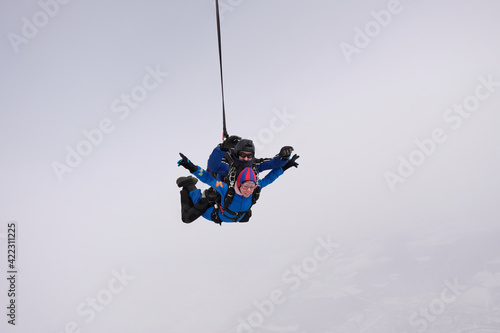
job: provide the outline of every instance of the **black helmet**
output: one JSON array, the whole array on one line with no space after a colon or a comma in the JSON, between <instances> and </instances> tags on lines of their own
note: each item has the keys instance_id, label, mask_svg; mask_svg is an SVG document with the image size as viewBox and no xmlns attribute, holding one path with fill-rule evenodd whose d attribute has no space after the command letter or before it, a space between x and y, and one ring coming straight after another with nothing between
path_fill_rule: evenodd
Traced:
<instances>
[{"instance_id":1,"label":"black helmet","mask_svg":"<svg viewBox=\"0 0 500 333\"><path fill-rule=\"evenodd\" d=\"M241 139L236 145L234 149L235 155L238 156L241 151L251 152L251 153L255 154L255 147L252 140L246 139Z\"/></svg>"}]
</instances>

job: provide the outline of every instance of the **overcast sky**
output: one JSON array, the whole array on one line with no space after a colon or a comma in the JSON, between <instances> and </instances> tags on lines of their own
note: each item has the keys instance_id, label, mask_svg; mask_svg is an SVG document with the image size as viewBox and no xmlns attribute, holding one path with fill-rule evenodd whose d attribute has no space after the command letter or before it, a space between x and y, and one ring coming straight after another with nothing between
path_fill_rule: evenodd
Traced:
<instances>
[{"instance_id":1,"label":"overcast sky","mask_svg":"<svg viewBox=\"0 0 500 333\"><path fill-rule=\"evenodd\" d=\"M500 310L499 204L500 48L498 42L500 4L494 0L394 0L386 1L282 0L220 0L225 101L228 133L254 139L258 157L272 157L286 144L294 147L300 162L263 191L250 223L217 225L201 218L189 225L181 223L179 192L174 180L189 173L176 165L180 151L203 168L212 149L222 140L222 103L214 0L8 1L0 3L1 28L0 129L0 268L9 277L7 249L8 225L16 224L16 298L8 296L9 280L0 281L1 332L321 332L461 332L466 329L497 330ZM16 327L8 323L8 306L15 299ZM431 309L427 318L418 309Z\"/></svg>"}]
</instances>

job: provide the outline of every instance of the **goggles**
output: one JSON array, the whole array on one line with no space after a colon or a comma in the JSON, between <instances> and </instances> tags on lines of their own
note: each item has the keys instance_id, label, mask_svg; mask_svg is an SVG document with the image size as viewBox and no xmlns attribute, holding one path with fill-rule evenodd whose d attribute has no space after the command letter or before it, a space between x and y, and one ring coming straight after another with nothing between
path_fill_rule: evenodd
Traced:
<instances>
[{"instance_id":1,"label":"goggles","mask_svg":"<svg viewBox=\"0 0 500 333\"><path fill-rule=\"evenodd\" d=\"M239 152L239 155L237 155L241 158L247 158L252 159L253 157L253 153L251 153Z\"/></svg>"}]
</instances>

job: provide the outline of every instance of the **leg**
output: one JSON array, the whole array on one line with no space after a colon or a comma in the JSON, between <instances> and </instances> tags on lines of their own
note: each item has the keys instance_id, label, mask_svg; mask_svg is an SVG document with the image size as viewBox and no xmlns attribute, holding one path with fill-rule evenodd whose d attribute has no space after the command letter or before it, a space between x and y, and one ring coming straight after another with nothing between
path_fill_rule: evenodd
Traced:
<instances>
[{"instance_id":1,"label":"leg","mask_svg":"<svg viewBox=\"0 0 500 333\"><path fill-rule=\"evenodd\" d=\"M187 223L191 223L203 214L211 205L207 199L202 197L200 189L196 189L195 185L197 180L191 176L188 177L180 177L177 181L178 186L183 188L180 192L181 198L181 218L183 222Z\"/></svg>"},{"instance_id":2,"label":"leg","mask_svg":"<svg viewBox=\"0 0 500 333\"><path fill-rule=\"evenodd\" d=\"M202 199L194 204L187 190L184 188L180 191L181 199L181 211L182 221L186 223L191 223L199 217L208 209L210 205L206 199Z\"/></svg>"}]
</instances>

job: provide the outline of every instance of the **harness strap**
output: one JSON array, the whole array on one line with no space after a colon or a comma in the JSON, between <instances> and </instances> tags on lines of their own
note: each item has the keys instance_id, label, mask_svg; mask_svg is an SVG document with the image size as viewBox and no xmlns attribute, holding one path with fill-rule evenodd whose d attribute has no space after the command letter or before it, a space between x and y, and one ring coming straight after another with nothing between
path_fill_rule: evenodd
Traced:
<instances>
[{"instance_id":1,"label":"harness strap","mask_svg":"<svg viewBox=\"0 0 500 333\"><path fill-rule=\"evenodd\" d=\"M211 216L212 221L219 224L220 226L222 223L222 222L219 216L218 211L219 213L219 208L217 204L215 205L213 210Z\"/></svg>"},{"instance_id":2,"label":"harness strap","mask_svg":"<svg viewBox=\"0 0 500 333\"><path fill-rule=\"evenodd\" d=\"M256 203L260 196L261 189L260 185L256 187L252 195L252 202L248 210L241 212L234 212L227 208L231 205L235 195L235 188L237 168L234 165L234 161L230 153L224 155L229 165L229 170L228 174L225 179L229 186L229 188L223 200L223 205L222 202L222 198L214 205L214 209L211 215L212 220L217 223L221 224L222 221L220 219L219 212L225 217L235 222L236 222L251 210L252 206ZM256 176L257 185L259 180L259 173L255 164L255 163L251 166ZM225 214L226 212L234 216L234 217L229 216Z\"/></svg>"},{"instance_id":3,"label":"harness strap","mask_svg":"<svg viewBox=\"0 0 500 333\"><path fill-rule=\"evenodd\" d=\"M220 225L222 224L222 220L220 219L219 212L225 217L233 221L234 222L238 222L238 221L241 217L249 211L241 212L237 213L227 209L224 210L223 207L221 207L216 204L212 212L211 217L212 221L219 224ZM235 215L235 217L232 217L225 214L225 212L227 212L232 215Z\"/></svg>"},{"instance_id":4,"label":"harness strap","mask_svg":"<svg viewBox=\"0 0 500 333\"><path fill-rule=\"evenodd\" d=\"M233 222L237 222L241 218L247 213L248 213L260 197L261 187L257 186L254 191L252 195L252 202L248 210L241 212L235 212L227 208L231 203L234 197L234 188L232 188L233 195L230 200L228 199L229 195L228 195L231 189L229 189L224 200L224 206L220 206L216 205L212 214L212 218L215 222L214 218L220 221L220 218L218 214L219 211L225 217L233 221ZM234 217L226 215L226 212L234 216ZM219 223L221 222L216 222Z\"/></svg>"},{"instance_id":5,"label":"harness strap","mask_svg":"<svg viewBox=\"0 0 500 333\"><path fill-rule=\"evenodd\" d=\"M254 191L253 193L252 200L252 206L256 203L260 196L261 191L261 187L259 186L257 186Z\"/></svg>"},{"instance_id":6,"label":"harness strap","mask_svg":"<svg viewBox=\"0 0 500 333\"><path fill-rule=\"evenodd\" d=\"M248 210L244 212L234 212L226 208L222 207L219 208L221 209L219 209L223 216L227 218L232 220L233 222L237 222ZM234 215L234 217L229 216L225 214L226 212L232 215Z\"/></svg>"},{"instance_id":7,"label":"harness strap","mask_svg":"<svg viewBox=\"0 0 500 333\"><path fill-rule=\"evenodd\" d=\"M225 196L224 201L223 207L229 207L231 204L234 198L235 193L235 189L234 187L230 187L227 191Z\"/></svg>"}]
</instances>

